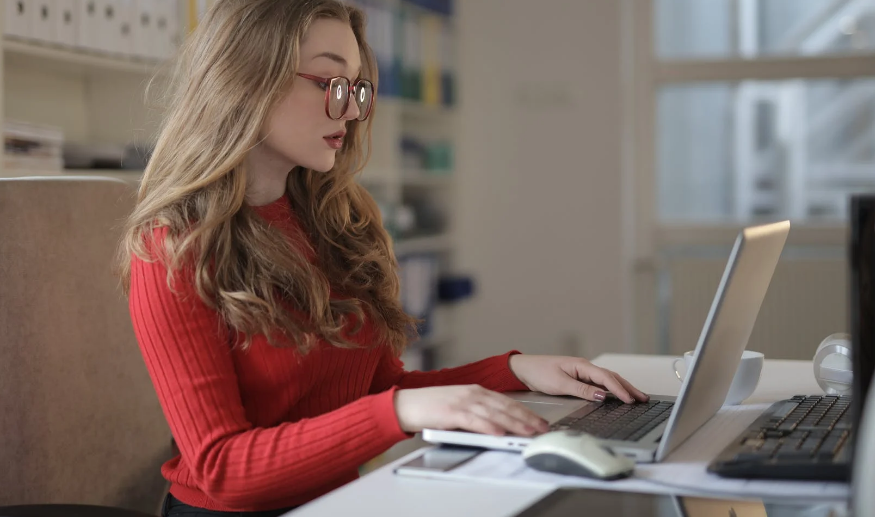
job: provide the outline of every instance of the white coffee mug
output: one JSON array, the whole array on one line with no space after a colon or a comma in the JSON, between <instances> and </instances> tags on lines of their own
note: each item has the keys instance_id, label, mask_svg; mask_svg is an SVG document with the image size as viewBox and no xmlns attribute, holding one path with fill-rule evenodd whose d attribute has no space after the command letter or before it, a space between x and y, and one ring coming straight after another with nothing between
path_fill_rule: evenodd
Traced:
<instances>
[{"instance_id":1,"label":"white coffee mug","mask_svg":"<svg viewBox=\"0 0 875 517\"><path fill-rule=\"evenodd\" d=\"M737 405L752 395L758 384L761 375L764 359L764 354L757 352L747 350L743 352L741 360L733 379L724 403L726 405ZM674 373L681 382L690 369L694 356L694 351L689 351L684 354L683 360L687 368L683 374L678 370L678 362L683 359L677 357L673 362Z\"/></svg>"}]
</instances>

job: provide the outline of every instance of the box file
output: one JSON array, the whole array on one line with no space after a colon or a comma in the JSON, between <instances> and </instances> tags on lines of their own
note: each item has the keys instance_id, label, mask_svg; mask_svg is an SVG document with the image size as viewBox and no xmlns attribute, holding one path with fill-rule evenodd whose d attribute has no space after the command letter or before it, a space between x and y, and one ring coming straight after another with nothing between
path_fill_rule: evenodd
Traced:
<instances>
[{"instance_id":1,"label":"box file","mask_svg":"<svg viewBox=\"0 0 875 517\"><path fill-rule=\"evenodd\" d=\"M76 44L76 34L78 23L78 13L76 9L75 0L52 0L55 5L56 15L54 18L55 27L54 36L54 42L66 48L73 48Z\"/></svg>"},{"instance_id":2,"label":"box file","mask_svg":"<svg viewBox=\"0 0 875 517\"><path fill-rule=\"evenodd\" d=\"M54 42L56 28L55 23L57 4L54 0L30 0L30 32L29 39L45 43L50 43Z\"/></svg>"},{"instance_id":3,"label":"box file","mask_svg":"<svg viewBox=\"0 0 875 517\"><path fill-rule=\"evenodd\" d=\"M31 0L4 0L5 15L4 20L4 35L16 38L26 38L30 37L31 31Z\"/></svg>"}]
</instances>

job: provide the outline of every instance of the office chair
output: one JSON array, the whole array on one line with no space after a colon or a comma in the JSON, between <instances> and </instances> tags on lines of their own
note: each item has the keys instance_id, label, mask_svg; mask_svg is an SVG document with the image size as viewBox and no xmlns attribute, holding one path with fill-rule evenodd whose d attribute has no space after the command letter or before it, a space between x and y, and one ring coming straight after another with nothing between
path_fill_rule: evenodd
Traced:
<instances>
[{"instance_id":1,"label":"office chair","mask_svg":"<svg viewBox=\"0 0 875 517\"><path fill-rule=\"evenodd\" d=\"M0 517L155 517L152 515L130 510L124 510L116 508L104 507L88 505L70 505L59 504L55 505L28 505L20 506L0 507Z\"/></svg>"},{"instance_id":2,"label":"office chair","mask_svg":"<svg viewBox=\"0 0 875 517\"><path fill-rule=\"evenodd\" d=\"M109 517L156 515L167 485L160 475L160 465L170 457L170 434L136 343L125 298L113 268L123 220L133 208L134 190L122 181L104 178L56 177L44 178L0 179L0 438L0 516L75 515L76 511Z\"/></svg>"}]
</instances>

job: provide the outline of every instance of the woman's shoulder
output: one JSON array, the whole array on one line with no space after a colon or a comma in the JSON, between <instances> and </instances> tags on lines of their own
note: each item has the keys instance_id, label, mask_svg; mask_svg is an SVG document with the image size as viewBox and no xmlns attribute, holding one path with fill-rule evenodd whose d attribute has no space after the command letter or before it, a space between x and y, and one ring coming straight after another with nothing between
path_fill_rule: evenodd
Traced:
<instances>
[{"instance_id":1,"label":"woman's shoulder","mask_svg":"<svg viewBox=\"0 0 875 517\"><path fill-rule=\"evenodd\" d=\"M149 227L142 229L137 237L137 241L132 254L132 260L138 260L148 262L165 262L168 249L171 247L168 242L168 238L170 234L170 228L166 225L159 223L155 223Z\"/></svg>"},{"instance_id":2,"label":"woman's shoulder","mask_svg":"<svg viewBox=\"0 0 875 517\"><path fill-rule=\"evenodd\" d=\"M156 223L149 228L144 228L139 237L139 243L131 255L132 264L148 265L149 268L162 270L166 272L179 273L191 273L194 261L186 258L190 253L179 257L178 253L181 237L180 233L171 229L167 224Z\"/></svg>"}]
</instances>

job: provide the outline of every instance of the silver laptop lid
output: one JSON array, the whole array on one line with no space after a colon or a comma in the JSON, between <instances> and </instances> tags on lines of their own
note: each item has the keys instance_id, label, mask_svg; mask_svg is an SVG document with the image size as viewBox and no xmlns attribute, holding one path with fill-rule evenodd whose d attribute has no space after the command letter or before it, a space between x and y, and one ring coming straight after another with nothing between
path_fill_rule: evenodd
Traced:
<instances>
[{"instance_id":1,"label":"silver laptop lid","mask_svg":"<svg viewBox=\"0 0 875 517\"><path fill-rule=\"evenodd\" d=\"M683 383L673 411L667 423L666 430L657 450L655 461L661 461L713 416L722 406L754 326L761 306L788 235L791 222L782 222L746 228L741 231L735 242L696 347L694 359Z\"/></svg>"}]
</instances>

